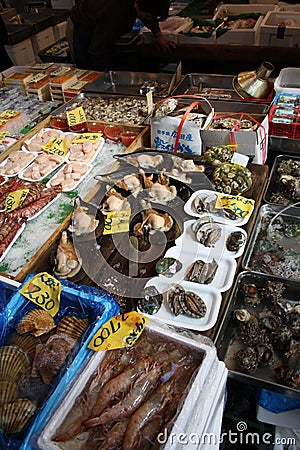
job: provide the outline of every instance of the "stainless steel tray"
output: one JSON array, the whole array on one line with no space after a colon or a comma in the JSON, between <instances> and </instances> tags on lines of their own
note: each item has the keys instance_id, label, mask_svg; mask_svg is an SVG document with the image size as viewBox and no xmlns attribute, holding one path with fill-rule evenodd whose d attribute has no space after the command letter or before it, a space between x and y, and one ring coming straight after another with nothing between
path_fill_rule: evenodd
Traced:
<instances>
[{"instance_id":1,"label":"stainless steel tray","mask_svg":"<svg viewBox=\"0 0 300 450\"><path fill-rule=\"evenodd\" d=\"M241 100L241 97L237 94L233 88L232 81L234 76L232 75L204 74L192 73L184 76L183 78L174 91L174 95L187 94L195 94L202 95L207 90L208 99Z\"/></svg>"},{"instance_id":2,"label":"stainless steel tray","mask_svg":"<svg viewBox=\"0 0 300 450\"><path fill-rule=\"evenodd\" d=\"M274 205L263 205L260 209L248 244L242 262L242 267L245 269L280 277L283 279L300 281L300 244L299 240L300 222L299 208L291 206L285 207ZM290 234L294 234L297 228L298 235L287 237Z\"/></svg>"},{"instance_id":3,"label":"stainless steel tray","mask_svg":"<svg viewBox=\"0 0 300 450\"><path fill-rule=\"evenodd\" d=\"M260 114L264 115L268 114L270 108L268 104L251 102L239 101L234 100L230 101L219 100L209 99L209 101L212 105L214 109L215 113L240 113L242 112L250 114Z\"/></svg>"},{"instance_id":4,"label":"stainless steel tray","mask_svg":"<svg viewBox=\"0 0 300 450\"><path fill-rule=\"evenodd\" d=\"M277 202L272 197L273 194L279 194L283 192L279 180L280 173L278 171L279 167L282 162L290 160L300 163L300 157L293 156L289 155L280 155L275 158L269 178L267 186L263 198L264 202L268 203L286 205L291 205L297 202L294 200L290 200L283 196L282 202L279 198ZM286 199L286 203L284 200Z\"/></svg>"},{"instance_id":5,"label":"stainless steel tray","mask_svg":"<svg viewBox=\"0 0 300 450\"><path fill-rule=\"evenodd\" d=\"M163 97L167 96L167 92L172 78L172 74L158 73L139 72L117 71L110 71L94 81L84 88L83 92L88 93L101 93L114 94L135 95L133 96L142 95L146 95L139 92L145 82L155 82L159 84L154 94L156 97Z\"/></svg>"},{"instance_id":6,"label":"stainless steel tray","mask_svg":"<svg viewBox=\"0 0 300 450\"><path fill-rule=\"evenodd\" d=\"M236 355L239 350L245 347L240 338L239 327L237 320L233 318L233 313L236 309L245 308L245 304L243 297L242 289L245 284L254 284L258 288L265 287L267 281L278 282L282 281L280 278L272 277L266 275L248 272L243 272L238 275L232 291L224 317L215 340L216 345L219 358L225 362L226 366L229 370L229 377L255 386L260 388L264 388L280 392L291 397L300 399L300 390L289 386L278 380L275 374L274 369L281 366L283 362L282 354L275 350L274 361L272 365L265 367L259 367L254 374L243 373L238 366ZM300 283L289 281L284 283L285 289L283 296L291 305L299 304L300 294ZM268 302L262 298L260 304L255 308L247 307L250 313L256 315L264 309L270 306Z\"/></svg>"},{"instance_id":7,"label":"stainless steel tray","mask_svg":"<svg viewBox=\"0 0 300 450\"><path fill-rule=\"evenodd\" d=\"M270 135L269 138L269 150L272 151L276 151L281 153L296 154L300 155L300 139L292 139L287 137Z\"/></svg>"},{"instance_id":8,"label":"stainless steel tray","mask_svg":"<svg viewBox=\"0 0 300 450\"><path fill-rule=\"evenodd\" d=\"M115 100L121 98L127 98L130 102L136 99L139 101L143 100L141 96L127 96L118 94L118 95L105 94L95 93L81 93L75 97L68 102L64 104L54 111L53 110L52 116L61 115L65 115L66 111L76 107L76 104L80 103L83 99L88 98L99 98L110 99ZM125 125L144 125L149 115L142 117L140 121L135 123L126 122L126 110L124 107L122 110L122 116L125 120L122 122L118 121L118 123ZM98 121L105 121L105 119L94 117L90 117L86 113L87 120ZM116 123L116 120L109 120L109 122Z\"/></svg>"}]
</instances>

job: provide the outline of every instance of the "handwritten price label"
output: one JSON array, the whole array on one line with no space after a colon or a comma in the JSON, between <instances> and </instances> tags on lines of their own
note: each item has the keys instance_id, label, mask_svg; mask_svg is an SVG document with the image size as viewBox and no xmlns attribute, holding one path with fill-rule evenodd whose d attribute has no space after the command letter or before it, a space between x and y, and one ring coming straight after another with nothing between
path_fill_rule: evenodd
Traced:
<instances>
[{"instance_id":1,"label":"handwritten price label","mask_svg":"<svg viewBox=\"0 0 300 450\"><path fill-rule=\"evenodd\" d=\"M136 342L144 330L147 323L148 323L149 319L140 314L135 311L116 316L113 317L102 326L95 334L87 346L94 351L101 351L130 347Z\"/></svg>"},{"instance_id":2,"label":"handwritten price label","mask_svg":"<svg viewBox=\"0 0 300 450\"><path fill-rule=\"evenodd\" d=\"M42 147L42 149L49 153L58 155L59 156L64 157L67 153L69 149L70 145L70 141L66 139L56 138L54 137L50 139L46 145Z\"/></svg>"},{"instance_id":3,"label":"handwritten price label","mask_svg":"<svg viewBox=\"0 0 300 450\"><path fill-rule=\"evenodd\" d=\"M71 142L81 144L87 141L89 141L93 143L93 144L99 141L99 140L102 135L102 133L81 133L83 134L78 134L78 136Z\"/></svg>"},{"instance_id":4,"label":"handwritten price label","mask_svg":"<svg viewBox=\"0 0 300 450\"><path fill-rule=\"evenodd\" d=\"M19 207L24 201L26 198L29 191L29 189L20 189L22 190L17 190L10 193L8 195L6 198L6 203L5 210L8 214L9 213L13 211Z\"/></svg>"},{"instance_id":5,"label":"handwritten price label","mask_svg":"<svg viewBox=\"0 0 300 450\"><path fill-rule=\"evenodd\" d=\"M130 219L131 211L129 208L128 210L113 212L109 212L105 218L103 235L113 234L121 232L128 232L129 230L129 223Z\"/></svg>"},{"instance_id":6,"label":"handwritten price label","mask_svg":"<svg viewBox=\"0 0 300 450\"><path fill-rule=\"evenodd\" d=\"M1 145L4 140L7 134L7 132L5 131L1 132L0 133L0 143Z\"/></svg>"},{"instance_id":7,"label":"handwritten price label","mask_svg":"<svg viewBox=\"0 0 300 450\"><path fill-rule=\"evenodd\" d=\"M14 117L15 117L20 114L20 112L15 110L7 110L3 111L0 115L0 118L9 119L10 119Z\"/></svg>"},{"instance_id":8,"label":"handwritten price label","mask_svg":"<svg viewBox=\"0 0 300 450\"><path fill-rule=\"evenodd\" d=\"M218 195L215 207L218 209L223 209L225 208L230 210L234 213L237 218L242 218L248 215L250 216L254 208L255 202L253 199L249 199L242 196L227 196L220 194Z\"/></svg>"},{"instance_id":9,"label":"handwritten price label","mask_svg":"<svg viewBox=\"0 0 300 450\"><path fill-rule=\"evenodd\" d=\"M37 275L30 280L20 291L20 292L24 297L37 305L49 313L53 318L59 310L60 306L60 296L62 288L61 283L57 279L50 275L46 271Z\"/></svg>"},{"instance_id":10,"label":"handwritten price label","mask_svg":"<svg viewBox=\"0 0 300 450\"><path fill-rule=\"evenodd\" d=\"M83 107L80 106L80 107L73 109L75 110L67 111L67 118L68 124L69 126L73 126L86 122L86 116Z\"/></svg>"}]
</instances>

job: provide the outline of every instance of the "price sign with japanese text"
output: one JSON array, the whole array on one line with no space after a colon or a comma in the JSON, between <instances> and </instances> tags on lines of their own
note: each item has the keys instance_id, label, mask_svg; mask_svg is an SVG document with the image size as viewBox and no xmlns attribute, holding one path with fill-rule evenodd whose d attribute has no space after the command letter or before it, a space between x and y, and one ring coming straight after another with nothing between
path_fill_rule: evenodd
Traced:
<instances>
[{"instance_id":1,"label":"price sign with japanese text","mask_svg":"<svg viewBox=\"0 0 300 450\"><path fill-rule=\"evenodd\" d=\"M8 133L5 131L1 132L0 133L0 144L3 142L5 138Z\"/></svg>"},{"instance_id":2,"label":"price sign with japanese text","mask_svg":"<svg viewBox=\"0 0 300 450\"><path fill-rule=\"evenodd\" d=\"M15 117L19 115L20 113L19 111L11 110L10 111L9 109L4 111L0 114L0 118L6 119L10 119Z\"/></svg>"},{"instance_id":3,"label":"price sign with japanese text","mask_svg":"<svg viewBox=\"0 0 300 450\"><path fill-rule=\"evenodd\" d=\"M81 133L83 134L78 134L78 136L71 142L77 144L81 144L87 141L89 141L93 143L93 144L97 142L98 142L102 135L102 133Z\"/></svg>"},{"instance_id":4,"label":"price sign with japanese text","mask_svg":"<svg viewBox=\"0 0 300 450\"><path fill-rule=\"evenodd\" d=\"M135 344L135 343L144 330L147 323L150 320L136 311L132 311L118 316L114 316L101 327L95 334L87 346L94 351L101 351L130 347Z\"/></svg>"},{"instance_id":5,"label":"price sign with japanese text","mask_svg":"<svg viewBox=\"0 0 300 450\"><path fill-rule=\"evenodd\" d=\"M67 112L66 111L68 124L70 127L86 122L86 116L83 108L81 106L79 107Z\"/></svg>"},{"instance_id":6,"label":"price sign with japanese text","mask_svg":"<svg viewBox=\"0 0 300 450\"><path fill-rule=\"evenodd\" d=\"M12 192L7 195L5 205L5 210L8 214L9 213L20 207L26 198L29 191L29 189L21 189Z\"/></svg>"},{"instance_id":7,"label":"price sign with japanese text","mask_svg":"<svg viewBox=\"0 0 300 450\"><path fill-rule=\"evenodd\" d=\"M53 318L59 310L60 306L60 296L62 288L61 283L57 279L50 275L46 272L42 272L31 279L20 291L20 292L24 297L37 305L49 313Z\"/></svg>"},{"instance_id":8,"label":"price sign with japanese text","mask_svg":"<svg viewBox=\"0 0 300 450\"><path fill-rule=\"evenodd\" d=\"M121 232L128 232L129 230L129 224L131 212L130 208L129 210L108 212L105 218L103 235L113 234Z\"/></svg>"},{"instance_id":9,"label":"price sign with japanese text","mask_svg":"<svg viewBox=\"0 0 300 450\"><path fill-rule=\"evenodd\" d=\"M47 144L42 147L43 150L49 153L54 154L58 156L65 157L69 149L70 145L70 141L67 139L58 138L52 137L48 142Z\"/></svg>"}]
</instances>

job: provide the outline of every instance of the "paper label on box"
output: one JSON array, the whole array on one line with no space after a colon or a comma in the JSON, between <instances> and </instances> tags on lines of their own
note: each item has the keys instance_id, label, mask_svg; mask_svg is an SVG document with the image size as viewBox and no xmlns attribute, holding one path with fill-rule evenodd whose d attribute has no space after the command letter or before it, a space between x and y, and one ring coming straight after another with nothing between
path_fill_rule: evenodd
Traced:
<instances>
[{"instance_id":1,"label":"paper label on box","mask_svg":"<svg viewBox=\"0 0 300 450\"><path fill-rule=\"evenodd\" d=\"M9 213L20 207L26 198L29 191L29 189L21 189L9 193L6 198L5 206L5 210L8 214Z\"/></svg>"},{"instance_id":2,"label":"paper label on box","mask_svg":"<svg viewBox=\"0 0 300 450\"><path fill-rule=\"evenodd\" d=\"M46 63L42 64L37 64L31 67L31 69L36 70L45 70L51 67L54 63Z\"/></svg>"},{"instance_id":3,"label":"paper label on box","mask_svg":"<svg viewBox=\"0 0 300 450\"><path fill-rule=\"evenodd\" d=\"M129 232L129 223L131 214L131 210L129 208L128 210L120 211L116 211L108 212L105 218L103 235L113 234L123 232Z\"/></svg>"},{"instance_id":4,"label":"paper label on box","mask_svg":"<svg viewBox=\"0 0 300 450\"><path fill-rule=\"evenodd\" d=\"M177 134L178 127L180 123L180 119L173 117L156 117L151 120L151 146L159 150L174 151L174 147ZM184 124L181 131L178 146L178 152L190 154L201 154L202 145L199 128L195 123L187 121Z\"/></svg>"},{"instance_id":5,"label":"paper label on box","mask_svg":"<svg viewBox=\"0 0 300 450\"><path fill-rule=\"evenodd\" d=\"M31 77L28 81L28 83L36 83L48 77L46 76L48 75L41 73L39 73Z\"/></svg>"},{"instance_id":6,"label":"paper label on box","mask_svg":"<svg viewBox=\"0 0 300 450\"><path fill-rule=\"evenodd\" d=\"M70 127L86 122L86 117L84 109L81 106L79 107L67 112L66 111L68 124Z\"/></svg>"},{"instance_id":7,"label":"paper label on box","mask_svg":"<svg viewBox=\"0 0 300 450\"><path fill-rule=\"evenodd\" d=\"M6 119L10 119L15 117L19 115L20 113L19 111L13 110L9 110L9 109L4 111L0 114L0 118Z\"/></svg>"},{"instance_id":8,"label":"paper label on box","mask_svg":"<svg viewBox=\"0 0 300 450\"><path fill-rule=\"evenodd\" d=\"M1 132L0 133L0 144L2 144L5 138L8 133L7 131L3 131ZM1 125L1 120L0 122L0 127ZM6 121L3 122L6 123Z\"/></svg>"},{"instance_id":9,"label":"paper label on box","mask_svg":"<svg viewBox=\"0 0 300 450\"><path fill-rule=\"evenodd\" d=\"M62 157L66 156L70 146L70 140L66 139L52 137L48 142L47 144L42 147L43 150L49 153L57 155Z\"/></svg>"},{"instance_id":10,"label":"paper label on box","mask_svg":"<svg viewBox=\"0 0 300 450\"><path fill-rule=\"evenodd\" d=\"M45 272L35 275L21 290L20 288L20 293L27 299L34 303L49 313L53 318L59 310L60 306L60 296L62 288L61 283L57 279Z\"/></svg>"},{"instance_id":11,"label":"paper label on box","mask_svg":"<svg viewBox=\"0 0 300 450\"><path fill-rule=\"evenodd\" d=\"M91 143L94 144L98 142L102 135L102 133L81 133L83 134L78 134L76 138L71 143L78 144L76 143L81 144L87 141L93 142Z\"/></svg>"},{"instance_id":12,"label":"paper label on box","mask_svg":"<svg viewBox=\"0 0 300 450\"><path fill-rule=\"evenodd\" d=\"M62 67L58 69L57 69L52 72L51 71L51 76L55 77L57 76L61 76L69 72L72 69L69 67ZM53 50L52 49L54 49L54 52L60 49L57 47L53 47L51 48L53 54Z\"/></svg>"},{"instance_id":13,"label":"paper label on box","mask_svg":"<svg viewBox=\"0 0 300 450\"><path fill-rule=\"evenodd\" d=\"M130 347L135 344L135 343L144 330L147 323L150 320L134 310L130 312L117 316L113 317L102 326L95 334L89 343L88 348L95 351L103 351Z\"/></svg>"}]
</instances>

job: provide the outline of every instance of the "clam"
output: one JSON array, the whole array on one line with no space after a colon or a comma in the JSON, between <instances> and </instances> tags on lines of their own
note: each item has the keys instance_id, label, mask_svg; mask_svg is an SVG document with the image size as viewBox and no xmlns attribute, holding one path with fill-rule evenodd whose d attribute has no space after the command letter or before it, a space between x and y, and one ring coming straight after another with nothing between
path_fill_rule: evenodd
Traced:
<instances>
[{"instance_id":1,"label":"clam","mask_svg":"<svg viewBox=\"0 0 300 450\"><path fill-rule=\"evenodd\" d=\"M15 381L1 380L0 381L0 404L3 403L15 400L17 397L17 384Z\"/></svg>"},{"instance_id":2,"label":"clam","mask_svg":"<svg viewBox=\"0 0 300 450\"><path fill-rule=\"evenodd\" d=\"M5 432L9 434L14 433L21 432L25 427L36 412L37 408L32 402L27 399L18 399L11 402L4 403L0 405L0 428Z\"/></svg>"},{"instance_id":3,"label":"clam","mask_svg":"<svg viewBox=\"0 0 300 450\"><path fill-rule=\"evenodd\" d=\"M196 237L198 241L206 247L212 247L219 239L221 235L221 228L217 223L213 222L214 223L206 223L202 225L201 225L196 234Z\"/></svg>"},{"instance_id":4,"label":"clam","mask_svg":"<svg viewBox=\"0 0 300 450\"><path fill-rule=\"evenodd\" d=\"M162 164L164 159L162 155L158 154L159 155L140 154L136 156L131 155L124 158L127 162L135 166L135 167L139 167L143 169L156 168L161 164Z\"/></svg>"},{"instance_id":5,"label":"clam","mask_svg":"<svg viewBox=\"0 0 300 450\"><path fill-rule=\"evenodd\" d=\"M18 381L21 375L30 365L30 359L29 355L25 351L18 347L14 345L8 345L0 347L0 380L11 381Z\"/></svg>"},{"instance_id":6,"label":"clam","mask_svg":"<svg viewBox=\"0 0 300 450\"><path fill-rule=\"evenodd\" d=\"M63 230L60 241L58 245L55 258L56 262L54 270L54 275L58 276L61 278L70 278L74 276L78 273L81 268L81 261L77 255L73 244L69 238L67 232Z\"/></svg>"},{"instance_id":7,"label":"clam","mask_svg":"<svg viewBox=\"0 0 300 450\"><path fill-rule=\"evenodd\" d=\"M36 347L40 342L39 338L34 336L30 334L22 334L14 333L9 339L8 343L11 344L15 345L28 352L29 356L33 359L34 355Z\"/></svg>"},{"instance_id":8,"label":"clam","mask_svg":"<svg viewBox=\"0 0 300 450\"><path fill-rule=\"evenodd\" d=\"M129 174L124 177L117 183L116 184L117 187L122 189L126 191L130 191L133 195L135 195L143 189L141 181L140 176L136 174Z\"/></svg>"},{"instance_id":9,"label":"clam","mask_svg":"<svg viewBox=\"0 0 300 450\"><path fill-rule=\"evenodd\" d=\"M20 334L31 333L32 335L37 337L49 332L56 326L54 320L50 314L46 311L41 309L33 309L24 316L19 322L15 330Z\"/></svg>"},{"instance_id":10,"label":"clam","mask_svg":"<svg viewBox=\"0 0 300 450\"><path fill-rule=\"evenodd\" d=\"M86 330L89 324L89 323L88 319L82 319L75 316L66 316L61 319L61 320L56 330L58 334L65 334L71 337L76 340L80 340L82 336Z\"/></svg>"},{"instance_id":11,"label":"clam","mask_svg":"<svg viewBox=\"0 0 300 450\"><path fill-rule=\"evenodd\" d=\"M141 298L139 298L138 302L138 306L140 310L141 311L148 314L153 314L157 313L160 308L162 304L163 298L162 294L160 294L155 286L147 286L141 293Z\"/></svg>"},{"instance_id":12,"label":"clam","mask_svg":"<svg viewBox=\"0 0 300 450\"><path fill-rule=\"evenodd\" d=\"M165 276L166 277L170 278L171 277L182 268L182 263L178 260L174 258L170 257L166 257L161 259L156 263L155 268L156 272Z\"/></svg>"},{"instance_id":13,"label":"clam","mask_svg":"<svg viewBox=\"0 0 300 450\"><path fill-rule=\"evenodd\" d=\"M151 234L157 231L165 232L170 230L173 225L173 220L171 216L167 213L160 213L155 210L151 209L143 213L143 219L142 223L139 223L134 226L134 230L135 234L140 235L144 235L146 232Z\"/></svg>"},{"instance_id":14,"label":"clam","mask_svg":"<svg viewBox=\"0 0 300 450\"><path fill-rule=\"evenodd\" d=\"M77 236L84 234L92 233L97 227L99 223L99 220L96 220L93 214L88 214L88 207L82 206L80 204L80 200L78 197L76 200L76 208L73 213L72 220L72 224L68 228L69 231L73 233Z\"/></svg>"},{"instance_id":15,"label":"clam","mask_svg":"<svg viewBox=\"0 0 300 450\"><path fill-rule=\"evenodd\" d=\"M106 197L102 205L101 210L103 214L107 214L109 212L126 210L130 208L130 205L126 198L124 197L113 188L112 188L106 193Z\"/></svg>"}]
</instances>

